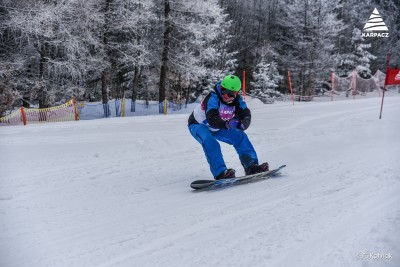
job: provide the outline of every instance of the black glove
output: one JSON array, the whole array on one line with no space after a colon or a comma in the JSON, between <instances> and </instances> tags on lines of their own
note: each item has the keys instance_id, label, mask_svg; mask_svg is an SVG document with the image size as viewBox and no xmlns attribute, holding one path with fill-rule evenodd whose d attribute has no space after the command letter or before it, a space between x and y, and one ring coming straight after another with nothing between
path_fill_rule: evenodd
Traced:
<instances>
[{"instance_id":1,"label":"black glove","mask_svg":"<svg viewBox=\"0 0 400 267\"><path fill-rule=\"evenodd\" d=\"M240 120L240 127L243 131L247 129L250 125L251 121L251 118L250 117L246 117Z\"/></svg>"}]
</instances>

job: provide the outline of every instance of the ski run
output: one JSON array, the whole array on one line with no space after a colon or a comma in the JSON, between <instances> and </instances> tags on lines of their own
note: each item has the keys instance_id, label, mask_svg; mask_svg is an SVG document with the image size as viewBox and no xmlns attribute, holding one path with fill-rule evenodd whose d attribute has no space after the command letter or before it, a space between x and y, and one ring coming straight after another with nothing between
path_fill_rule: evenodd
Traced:
<instances>
[{"instance_id":1,"label":"ski run","mask_svg":"<svg viewBox=\"0 0 400 267\"><path fill-rule=\"evenodd\" d=\"M282 266L308 267L313 266L400 266L400 93L386 92L382 119L378 120L381 98L377 97L303 103L280 102L267 106L255 99L246 100L254 118L247 132L261 161L268 161L272 168L286 163L281 176L262 181L214 191L197 192L189 187L191 181L212 178L201 147L188 132L187 123L188 114L132 117L9 127L0 127L0 267L123 266ZM227 166L236 169L238 177L244 173L234 149L229 145L221 144Z\"/></svg>"}]
</instances>

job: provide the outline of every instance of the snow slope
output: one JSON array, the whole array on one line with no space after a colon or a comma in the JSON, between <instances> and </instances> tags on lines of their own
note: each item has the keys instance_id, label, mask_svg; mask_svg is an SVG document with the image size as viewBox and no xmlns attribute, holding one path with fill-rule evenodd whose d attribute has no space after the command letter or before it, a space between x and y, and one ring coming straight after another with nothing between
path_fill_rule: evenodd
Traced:
<instances>
[{"instance_id":1,"label":"snow slope","mask_svg":"<svg viewBox=\"0 0 400 267\"><path fill-rule=\"evenodd\" d=\"M311 103L296 103L294 107L288 102L265 106L256 100L249 100L248 105L252 109L253 121L247 132L257 151L261 161L268 161L272 167L287 163L281 177L211 192L195 192L188 187L192 180L212 178L201 148L186 129L187 115L133 117L0 128L0 267L87 266L347 266L400 266L400 144L400 94L392 93L386 96L382 120L378 119L381 98ZM226 144L222 146L228 167L235 167L239 175L243 172L234 149Z\"/></svg>"}]
</instances>

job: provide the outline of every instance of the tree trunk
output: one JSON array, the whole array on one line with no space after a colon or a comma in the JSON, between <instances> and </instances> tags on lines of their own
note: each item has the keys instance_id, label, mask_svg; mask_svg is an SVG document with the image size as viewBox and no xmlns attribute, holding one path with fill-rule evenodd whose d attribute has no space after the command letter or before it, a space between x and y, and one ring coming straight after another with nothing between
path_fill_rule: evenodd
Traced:
<instances>
[{"instance_id":1,"label":"tree trunk","mask_svg":"<svg viewBox=\"0 0 400 267\"><path fill-rule=\"evenodd\" d=\"M48 44L44 39L41 44L40 52L39 73L40 94L39 97L39 107L40 109L47 108L49 107L48 98L45 88L44 78L45 74L46 63L47 53L47 48ZM45 120L45 116L44 118L41 118L41 120Z\"/></svg>"},{"instance_id":2,"label":"tree trunk","mask_svg":"<svg viewBox=\"0 0 400 267\"><path fill-rule=\"evenodd\" d=\"M169 16L170 14L170 4L169 0L164 0L164 22L163 43L162 62L160 74L159 89L159 103L163 102L165 98L166 85L166 81L168 69L168 61L169 49L171 29L171 25Z\"/></svg>"},{"instance_id":3,"label":"tree trunk","mask_svg":"<svg viewBox=\"0 0 400 267\"><path fill-rule=\"evenodd\" d=\"M136 65L134 69L134 77L132 89L132 98L131 96L132 102L135 102L137 98L138 87L139 83L140 71L140 67Z\"/></svg>"},{"instance_id":4,"label":"tree trunk","mask_svg":"<svg viewBox=\"0 0 400 267\"><path fill-rule=\"evenodd\" d=\"M132 102L135 102L137 98L138 88L139 84L139 80L141 72L141 67L138 62L134 68L134 78L132 88L132 98L131 96ZM142 44L141 43L141 36L139 35L136 37L138 45ZM136 53L137 60L138 59L139 59L141 55L141 51L138 49Z\"/></svg>"},{"instance_id":5,"label":"tree trunk","mask_svg":"<svg viewBox=\"0 0 400 267\"><path fill-rule=\"evenodd\" d=\"M103 42L105 50L104 61L107 61L109 51L108 44L109 25L110 7L112 0L106 0L106 4L104 13ZM102 92L102 100L103 104L104 104L108 103L107 88L108 69L104 69L102 72L101 76Z\"/></svg>"}]
</instances>

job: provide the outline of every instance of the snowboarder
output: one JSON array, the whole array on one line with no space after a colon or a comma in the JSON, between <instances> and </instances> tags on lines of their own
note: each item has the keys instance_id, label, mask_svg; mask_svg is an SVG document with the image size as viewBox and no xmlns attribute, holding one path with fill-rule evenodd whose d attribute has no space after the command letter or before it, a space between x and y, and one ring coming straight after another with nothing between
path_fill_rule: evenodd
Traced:
<instances>
[{"instance_id":1,"label":"snowboarder","mask_svg":"<svg viewBox=\"0 0 400 267\"><path fill-rule=\"evenodd\" d=\"M221 81L216 84L213 92L209 93L199 105L194 110L190 116L188 122L188 127L191 134L202 146L212 173L216 180L231 178L235 178L235 170L226 167L218 140L234 146L245 171L246 175L267 171L269 170L268 162L259 165L256 152L247 135L244 131L248 128L251 122L251 113L243 99L238 93L241 88L241 81L236 75L228 75Z\"/></svg>"}]
</instances>

